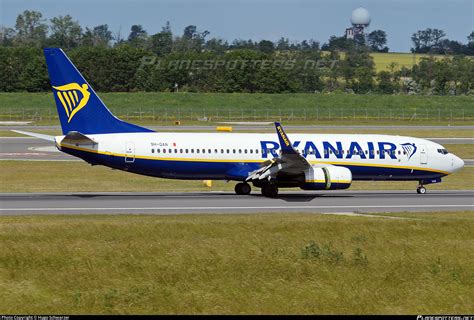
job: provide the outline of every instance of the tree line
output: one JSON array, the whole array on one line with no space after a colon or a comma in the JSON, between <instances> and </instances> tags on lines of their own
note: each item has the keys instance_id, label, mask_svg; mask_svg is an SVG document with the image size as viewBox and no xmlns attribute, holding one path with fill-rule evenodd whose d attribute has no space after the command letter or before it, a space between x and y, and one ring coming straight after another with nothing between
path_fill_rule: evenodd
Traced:
<instances>
[{"instance_id":1,"label":"tree line","mask_svg":"<svg viewBox=\"0 0 474 320\"><path fill-rule=\"evenodd\" d=\"M415 33L413 52L451 54L444 58L426 57L410 69L392 64L388 70L377 72L370 51L387 52L387 34L381 30L373 31L365 37L357 37L353 40L334 36L321 46L313 39L295 42L283 37L275 43L268 40L258 41L237 39L229 43L225 40L211 37L209 30L202 31L192 25L186 27L181 35L173 35L169 21L158 33L149 35L141 25L133 25L126 38L120 32L112 33L106 24L85 29L69 15L54 17L47 23L40 12L27 10L18 15L14 28L0 28L0 91L49 91L49 82L41 47L56 46L63 48L97 91L173 91L177 90L215 92L329 92L338 91L360 93L376 92L385 93L430 94L468 94L473 92L474 72L474 60L467 56L474 47L474 32L469 35L467 44L450 45L459 49L449 51L444 33L430 29Z\"/></svg>"}]
</instances>

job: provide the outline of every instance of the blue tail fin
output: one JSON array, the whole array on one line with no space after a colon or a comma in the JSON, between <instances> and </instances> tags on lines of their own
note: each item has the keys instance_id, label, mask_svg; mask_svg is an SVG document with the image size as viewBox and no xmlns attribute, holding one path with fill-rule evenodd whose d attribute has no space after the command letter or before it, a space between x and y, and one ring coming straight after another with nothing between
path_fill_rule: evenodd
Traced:
<instances>
[{"instance_id":1,"label":"blue tail fin","mask_svg":"<svg viewBox=\"0 0 474 320\"><path fill-rule=\"evenodd\" d=\"M44 51L50 79L63 133L66 134L71 131L78 131L84 134L119 133L134 132L151 132L152 130L122 121L114 116L105 105L62 50L58 48L45 48Z\"/></svg>"}]
</instances>

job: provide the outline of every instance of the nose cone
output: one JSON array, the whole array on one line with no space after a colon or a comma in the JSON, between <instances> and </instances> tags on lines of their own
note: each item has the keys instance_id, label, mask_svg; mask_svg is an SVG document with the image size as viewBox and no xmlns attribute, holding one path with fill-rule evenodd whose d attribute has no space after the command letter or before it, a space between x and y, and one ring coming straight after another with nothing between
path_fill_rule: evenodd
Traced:
<instances>
[{"instance_id":1,"label":"nose cone","mask_svg":"<svg viewBox=\"0 0 474 320\"><path fill-rule=\"evenodd\" d=\"M464 161L460 158L455 155L452 155L452 172L458 171L459 170L464 167Z\"/></svg>"}]
</instances>

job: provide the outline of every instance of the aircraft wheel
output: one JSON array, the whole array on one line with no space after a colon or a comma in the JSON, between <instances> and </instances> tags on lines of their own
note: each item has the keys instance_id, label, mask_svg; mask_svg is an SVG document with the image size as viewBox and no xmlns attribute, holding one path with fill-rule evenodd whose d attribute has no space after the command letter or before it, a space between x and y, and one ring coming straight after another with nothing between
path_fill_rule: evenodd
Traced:
<instances>
[{"instance_id":1,"label":"aircraft wheel","mask_svg":"<svg viewBox=\"0 0 474 320\"><path fill-rule=\"evenodd\" d=\"M237 195L246 195L250 194L251 190L251 188L249 184L247 183L237 183L235 187L235 191Z\"/></svg>"},{"instance_id":2,"label":"aircraft wheel","mask_svg":"<svg viewBox=\"0 0 474 320\"><path fill-rule=\"evenodd\" d=\"M269 184L265 184L261 189L262 195L265 195L263 196L273 198L277 197L278 193L278 188L275 184L271 183L267 183Z\"/></svg>"},{"instance_id":3,"label":"aircraft wheel","mask_svg":"<svg viewBox=\"0 0 474 320\"><path fill-rule=\"evenodd\" d=\"M426 192L426 188L422 186L421 186L417 188L417 193L420 194L425 194Z\"/></svg>"}]
</instances>

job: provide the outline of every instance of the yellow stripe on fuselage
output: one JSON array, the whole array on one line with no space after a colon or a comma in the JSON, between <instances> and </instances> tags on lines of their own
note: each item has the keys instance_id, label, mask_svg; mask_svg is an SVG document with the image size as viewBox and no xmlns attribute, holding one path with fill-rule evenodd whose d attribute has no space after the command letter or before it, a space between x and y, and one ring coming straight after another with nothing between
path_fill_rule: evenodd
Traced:
<instances>
[{"instance_id":1,"label":"yellow stripe on fuselage","mask_svg":"<svg viewBox=\"0 0 474 320\"><path fill-rule=\"evenodd\" d=\"M344 183L349 184L353 181L341 180L332 180L331 178L331 183ZM326 181L324 180L306 180L305 183L326 183Z\"/></svg>"},{"instance_id":2,"label":"yellow stripe on fuselage","mask_svg":"<svg viewBox=\"0 0 474 320\"><path fill-rule=\"evenodd\" d=\"M262 163L269 160L239 159L216 159L194 158L169 158L138 155L134 155L134 158L141 159L163 161L174 161L197 162L232 163ZM449 172L430 168L403 166L379 164L370 164L354 162L344 162L319 160L317 161L307 161L311 164L327 164L344 166L345 165L360 166L373 167L388 168L405 169L425 171L434 172L444 174L449 174ZM61 147L97 154L120 157L131 157L130 154L101 151L89 149L67 144L60 144Z\"/></svg>"}]
</instances>

